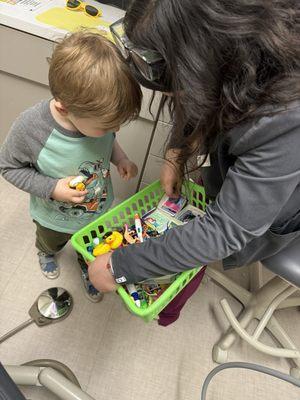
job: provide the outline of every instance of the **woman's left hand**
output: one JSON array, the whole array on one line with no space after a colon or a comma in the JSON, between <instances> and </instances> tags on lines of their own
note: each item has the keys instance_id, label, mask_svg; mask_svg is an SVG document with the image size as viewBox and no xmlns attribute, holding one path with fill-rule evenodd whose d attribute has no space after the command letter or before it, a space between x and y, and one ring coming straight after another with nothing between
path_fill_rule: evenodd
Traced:
<instances>
[{"instance_id":1,"label":"woman's left hand","mask_svg":"<svg viewBox=\"0 0 300 400\"><path fill-rule=\"evenodd\" d=\"M107 253L102 255L97 256L95 260L89 263L88 272L89 278L94 287L98 290L102 292L108 292L117 290L117 285L112 275L109 263L110 258L112 253Z\"/></svg>"},{"instance_id":2,"label":"woman's left hand","mask_svg":"<svg viewBox=\"0 0 300 400\"><path fill-rule=\"evenodd\" d=\"M117 167L118 171L120 175L124 180L128 180L135 177L136 176L138 172L138 168L135 163L131 161L127 158L123 158L118 162Z\"/></svg>"}]
</instances>

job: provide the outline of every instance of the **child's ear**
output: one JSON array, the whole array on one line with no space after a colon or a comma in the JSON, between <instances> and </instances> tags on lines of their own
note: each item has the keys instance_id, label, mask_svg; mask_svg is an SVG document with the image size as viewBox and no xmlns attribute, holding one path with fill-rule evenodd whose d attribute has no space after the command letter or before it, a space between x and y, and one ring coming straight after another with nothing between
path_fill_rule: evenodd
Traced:
<instances>
[{"instance_id":1,"label":"child's ear","mask_svg":"<svg viewBox=\"0 0 300 400\"><path fill-rule=\"evenodd\" d=\"M54 100L54 106L57 111L58 112L62 115L65 116L69 113L68 112L65 106L58 100Z\"/></svg>"}]
</instances>

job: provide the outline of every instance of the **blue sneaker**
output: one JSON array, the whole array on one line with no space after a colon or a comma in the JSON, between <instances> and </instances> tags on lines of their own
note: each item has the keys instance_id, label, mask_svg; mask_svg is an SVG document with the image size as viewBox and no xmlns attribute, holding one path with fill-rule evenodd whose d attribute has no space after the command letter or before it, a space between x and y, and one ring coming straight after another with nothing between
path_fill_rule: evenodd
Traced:
<instances>
[{"instance_id":1,"label":"blue sneaker","mask_svg":"<svg viewBox=\"0 0 300 400\"><path fill-rule=\"evenodd\" d=\"M56 263L55 260L54 255L45 253L40 251L41 252L38 252L39 263L41 268L41 270L44 276L49 279L55 279L59 276L60 272L59 268Z\"/></svg>"},{"instance_id":2,"label":"blue sneaker","mask_svg":"<svg viewBox=\"0 0 300 400\"><path fill-rule=\"evenodd\" d=\"M93 302L100 302L103 298L103 293L99 292L92 284L89 279L88 274L88 268L87 266L82 260L78 259L79 264L81 268L81 273L84 289L85 294L88 299Z\"/></svg>"}]
</instances>

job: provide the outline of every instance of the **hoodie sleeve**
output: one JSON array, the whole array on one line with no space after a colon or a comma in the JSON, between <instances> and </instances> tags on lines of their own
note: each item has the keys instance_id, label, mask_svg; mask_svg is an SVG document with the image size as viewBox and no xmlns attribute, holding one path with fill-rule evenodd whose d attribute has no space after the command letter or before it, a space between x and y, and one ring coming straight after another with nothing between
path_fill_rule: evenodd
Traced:
<instances>
[{"instance_id":1,"label":"hoodie sleeve","mask_svg":"<svg viewBox=\"0 0 300 400\"><path fill-rule=\"evenodd\" d=\"M36 150L32 151L29 145L30 127L21 115L12 126L4 143L0 151L0 172L3 178L21 190L42 198L49 199L53 190L58 180L44 175L36 169L35 165L38 154L34 153L39 150L38 145L34 146ZM35 129L33 125L31 129Z\"/></svg>"}]
</instances>

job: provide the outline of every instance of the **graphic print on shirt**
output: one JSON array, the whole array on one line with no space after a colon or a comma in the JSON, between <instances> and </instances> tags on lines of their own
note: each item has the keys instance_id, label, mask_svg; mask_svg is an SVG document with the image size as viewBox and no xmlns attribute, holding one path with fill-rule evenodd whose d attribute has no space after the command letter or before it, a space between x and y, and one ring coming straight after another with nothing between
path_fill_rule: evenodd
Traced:
<instances>
[{"instance_id":1,"label":"graphic print on shirt","mask_svg":"<svg viewBox=\"0 0 300 400\"><path fill-rule=\"evenodd\" d=\"M36 168L39 173L57 180L81 175L85 178L85 182L87 186L88 194L82 204L69 203L56 201L50 198L44 198L32 195L30 198L30 209L31 217L45 227L59 232L74 233L106 212L110 207L113 201L113 190L110 173L110 163L115 136L112 132L108 133L101 137L88 137L75 132L75 133L54 128L43 145L38 154L36 162Z\"/></svg>"},{"instance_id":2,"label":"graphic print on shirt","mask_svg":"<svg viewBox=\"0 0 300 400\"><path fill-rule=\"evenodd\" d=\"M93 215L101 214L104 205L107 199L107 193L108 189L107 186L110 175L109 169L104 167L104 160L100 159L95 162L87 161L82 162L78 169L78 175L85 176L85 185L88 192L83 203L76 204L64 203L54 201L56 208L59 212L54 219L59 220L68 220L68 217L75 218L73 217L89 218L90 214L95 214Z\"/></svg>"}]
</instances>

